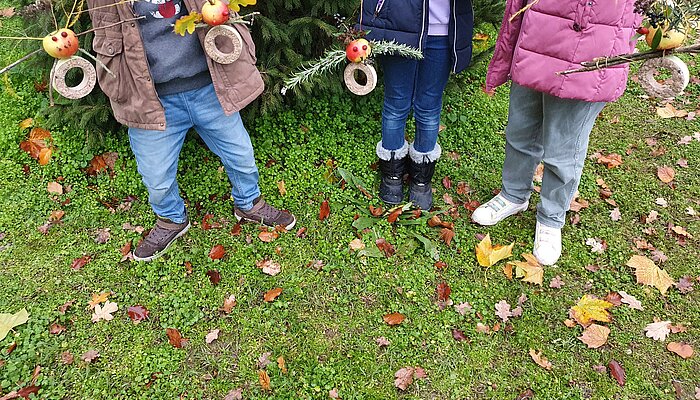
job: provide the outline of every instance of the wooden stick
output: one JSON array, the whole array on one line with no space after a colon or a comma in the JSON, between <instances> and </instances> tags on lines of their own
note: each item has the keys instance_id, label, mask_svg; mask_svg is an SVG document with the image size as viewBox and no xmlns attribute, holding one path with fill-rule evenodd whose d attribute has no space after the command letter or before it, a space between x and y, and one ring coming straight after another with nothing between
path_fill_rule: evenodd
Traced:
<instances>
[{"instance_id":1,"label":"wooden stick","mask_svg":"<svg viewBox=\"0 0 700 400\"><path fill-rule=\"evenodd\" d=\"M26 55L20 59L14 62L0 70L0 75L12 69L21 63L25 61L31 57L43 51L42 47Z\"/></svg>"},{"instance_id":2,"label":"wooden stick","mask_svg":"<svg viewBox=\"0 0 700 400\"><path fill-rule=\"evenodd\" d=\"M567 75L575 73L593 71L634 62L639 61L643 61L655 58L659 58L678 53L700 53L700 43L692 45L669 50L653 51L638 53L627 54L613 57L607 57L584 62L581 63L582 68L563 71L556 73L559 75Z\"/></svg>"},{"instance_id":3,"label":"wooden stick","mask_svg":"<svg viewBox=\"0 0 700 400\"><path fill-rule=\"evenodd\" d=\"M521 9L510 17L509 22L513 22L517 17L525 12L531 8L539 2L541 0L534 0L530 3Z\"/></svg>"},{"instance_id":4,"label":"wooden stick","mask_svg":"<svg viewBox=\"0 0 700 400\"><path fill-rule=\"evenodd\" d=\"M106 29L115 26L128 22L147 18L144 16L140 16L138 17L125 20L105 26L91 29L80 33L75 36L81 36L86 34L92 32L102 29Z\"/></svg>"}]
</instances>

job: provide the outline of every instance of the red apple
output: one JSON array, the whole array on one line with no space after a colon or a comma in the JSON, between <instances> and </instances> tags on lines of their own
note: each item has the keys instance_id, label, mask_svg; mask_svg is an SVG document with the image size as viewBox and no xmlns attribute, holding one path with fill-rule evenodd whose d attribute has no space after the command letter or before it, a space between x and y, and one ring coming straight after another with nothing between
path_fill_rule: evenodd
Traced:
<instances>
[{"instance_id":1,"label":"red apple","mask_svg":"<svg viewBox=\"0 0 700 400\"><path fill-rule=\"evenodd\" d=\"M230 16L230 12L227 4L220 0L207 0L202 7L202 20L207 24L211 26L215 26L223 24L228 21Z\"/></svg>"},{"instance_id":2,"label":"red apple","mask_svg":"<svg viewBox=\"0 0 700 400\"><path fill-rule=\"evenodd\" d=\"M42 43L44 50L51 56L58 59L63 59L71 57L78 51L79 45L78 39L75 33L69 29L61 29L44 37Z\"/></svg>"},{"instance_id":3,"label":"red apple","mask_svg":"<svg viewBox=\"0 0 700 400\"><path fill-rule=\"evenodd\" d=\"M361 62L367 59L371 54L371 47L368 41L364 39L357 39L349 43L346 48L346 55L349 61L354 62Z\"/></svg>"}]
</instances>

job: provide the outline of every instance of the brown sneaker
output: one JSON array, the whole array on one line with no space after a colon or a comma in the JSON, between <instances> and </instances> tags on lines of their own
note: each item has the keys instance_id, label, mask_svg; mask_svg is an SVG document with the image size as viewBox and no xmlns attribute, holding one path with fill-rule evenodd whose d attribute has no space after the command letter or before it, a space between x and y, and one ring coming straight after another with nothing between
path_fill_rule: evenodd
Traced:
<instances>
[{"instance_id":1,"label":"brown sneaker","mask_svg":"<svg viewBox=\"0 0 700 400\"><path fill-rule=\"evenodd\" d=\"M237 220L245 222L247 221L259 223L271 227L281 226L288 231L292 229L296 223L296 218L290 213L285 211L279 210L265 202L262 197L258 197L254 202L254 205L252 209L245 211L236 208L234 214Z\"/></svg>"},{"instance_id":2,"label":"brown sneaker","mask_svg":"<svg viewBox=\"0 0 700 400\"><path fill-rule=\"evenodd\" d=\"M190 222L188 220L180 224L175 223L167 219L159 217L155 225L146 237L137 247L133 254L135 261L151 261L161 256L174 242L178 238L184 235L190 227Z\"/></svg>"}]
</instances>

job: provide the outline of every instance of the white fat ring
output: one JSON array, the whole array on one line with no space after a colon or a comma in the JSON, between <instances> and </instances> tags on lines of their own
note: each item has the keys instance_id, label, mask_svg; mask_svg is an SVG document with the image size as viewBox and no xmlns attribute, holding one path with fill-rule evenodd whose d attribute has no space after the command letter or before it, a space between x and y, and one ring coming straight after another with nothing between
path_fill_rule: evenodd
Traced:
<instances>
[{"instance_id":1,"label":"white fat ring","mask_svg":"<svg viewBox=\"0 0 700 400\"><path fill-rule=\"evenodd\" d=\"M205 36L204 47L206 53L214 61L220 64L230 64L236 61L240 57L243 47L243 42L240 34L234 27L227 25L219 25L210 29ZM232 43L233 49L230 53L224 53L217 47L216 40L219 37L224 37L229 38Z\"/></svg>"},{"instance_id":2,"label":"white fat ring","mask_svg":"<svg viewBox=\"0 0 700 400\"><path fill-rule=\"evenodd\" d=\"M643 64L639 69L638 73L639 83L649 96L660 98L671 98L680 95L688 85L690 81L690 73L688 67L682 60L675 56L666 56L666 57L650 59ZM671 76L662 83L656 80L655 75L660 67L668 70Z\"/></svg>"},{"instance_id":3,"label":"white fat ring","mask_svg":"<svg viewBox=\"0 0 700 400\"><path fill-rule=\"evenodd\" d=\"M73 56L69 58L56 60L52 69L53 81L53 87L59 94L66 98L75 100L87 96L94 88L97 80L97 76L95 68L90 62L83 58L78 56ZM82 70L83 78L77 86L69 87L66 82L66 76L69 70L76 68Z\"/></svg>"},{"instance_id":4,"label":"white fat ring","mask_svg":"<svg viewBox=\"0 0 700 400\"><path fill-rule=\"evenodd\" d=\"M348 89L353 93L357 95L363 96L368 94L374 90L377 84L378 79L376 69L371 65L363 63L349 63L345 69L344 74L344 81ZM357 81L355 73L358 70L362 71L366 77L366 84L361 84Z\"/></svg>"}]
</instances>

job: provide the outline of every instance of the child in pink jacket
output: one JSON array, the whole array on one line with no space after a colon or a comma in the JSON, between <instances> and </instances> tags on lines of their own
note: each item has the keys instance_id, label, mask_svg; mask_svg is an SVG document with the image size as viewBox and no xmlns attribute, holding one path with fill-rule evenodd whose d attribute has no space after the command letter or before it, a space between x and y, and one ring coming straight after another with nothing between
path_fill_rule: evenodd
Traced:
<instances>
[{"instance_id":1,"label":"child in pink jacket","mask_svg":"<svg viewBox=\"0 0 700 400\"><path fill-rule=\"evenodd\" d=\"M635 44L631 39L642 18L634 12L634 0L539 0L525 12L516 14L533 0L508 0L496 50L487 74L486 90L491 91L511 79L509 120L506 130L506 156L503 168L501 193L474 211L472 219L480 225L493 225L510 216L526 210L533 187L533 175L540 161L545 165L539 203L533 253L541 264L550 265L556 263L562 253L561 232L570 203L578 188L587 151L589 136L597 117L607 102L615 101L624 93L629 72L627 65L568 75L558 75L557 72L580 67L580 63L599 57L613 56L633 52Z\"/></svg>"}]
</instances>

